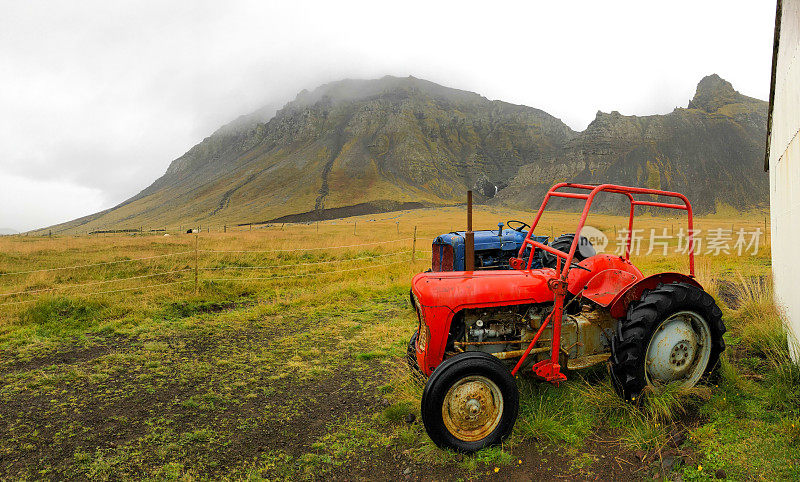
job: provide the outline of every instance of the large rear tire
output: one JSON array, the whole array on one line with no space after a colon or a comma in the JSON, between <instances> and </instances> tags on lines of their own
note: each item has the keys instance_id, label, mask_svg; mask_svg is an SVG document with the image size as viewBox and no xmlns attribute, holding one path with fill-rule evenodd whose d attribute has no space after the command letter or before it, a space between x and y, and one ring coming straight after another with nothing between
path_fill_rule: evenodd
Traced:
<instances>
[{"instance_id":1,"label":"large rear tire","mask_svg":"<svg viewBox=\"0 0 800 482\"><path fill-rule=\"evenodd\" d=\"M517 419L519 407L519 394L515 379L507 367L492 355L482 352L464 352L444 361L432 374L423 391L421 409L422 421L429 436L437 446L468 453L501 443L511 432Z\"/></svg>"},{"instance_id":2,"label":"large rear tire","mask_svg":"<svg viewBox=\"0 0 800 482\"><path fill-rule=\"evenodd\" d=\"M726 330L721 318L722 313L712 297L700 288L687 283L659 284L629 306L626 318L620 321L612 341L611 375L613 385L619 394L627 400L635 400L647 386L655 388L666 383L678 383L684 388L691 388L715 371L718 365L720 356L725 348L723 336Z\"/></svg>"}]
</instances>

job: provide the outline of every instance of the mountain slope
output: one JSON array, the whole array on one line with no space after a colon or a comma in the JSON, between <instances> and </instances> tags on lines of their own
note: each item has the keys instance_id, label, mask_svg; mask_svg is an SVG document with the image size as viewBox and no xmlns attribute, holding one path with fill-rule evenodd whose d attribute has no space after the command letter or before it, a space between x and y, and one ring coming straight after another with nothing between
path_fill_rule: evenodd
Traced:
<instances>
[{"instance_id":1,"label":"mountain slope","mask_svg":"<svg viewBox=\"0 0 800 482\"><path fill-rule=\"evenodd\" d=\"M147 225L260 222L289 214L313 212L322 217L328 209L371 203L378 209L402 202L446 204L463 198L466 188L481 182L492 185L505 185L525 163L554 156L575 133L561 121L540 110L487 99L476 94L444 87L421 79L386 77L371 81L347 80L325 85L311 92L302 92L266 123L240 123L222 128L173 162L164 175L143 191L115 208L68 223L61 227L87 229Z\"/></svg>"},{"instance_id":2,"label":"mountain slope","mask_svg":"<svg viewBox=\"0 0 800 482\"><path fill-rule=\"evenodd\" d=\"M738 93L728 82L713 74L701 79L695 95L686 108L678 108L666 115L639 116L625 116L615 112L608 114L599 112L587 129L568 142L562 154L545 163L532 163L523 167L507 188L497 195L498 201L518 206L538 206L546 190L556 182L570 180L586 183L613 183L677 191L687 195L698 213L714 212L719 205L728 205L740 211L767 204L768 181L757 161L764 156L766 132L767 103ZM561 202L555 205L562 208L567 203ZM611 207L606 200L601 206Z\"/></svg>"},{"instance_id":3,"label":"mountain slope","mask_svg":"<svg viewBox=\"0 0 800 482\"><path fill-rule=\"evenodd\" d=\"M537 206L545 189L557 181L612 182L677 190L689 195L699 212L712 212L720 203L744 210L767 202L767 179L758 171L758 159L763 156L767 103L738 94L729 83L714 75L703 78L689 107L666 114L640 117L600 113L584 132L576 133L552 115L534 108L489 100L477 94L445 87L421 79L388 77L374 80L344 80L302 92L267 121L264 111L245 116L223 127L171 163L164 175L137 195L114 208L54 227L52 231L256 223L276 219L319 219L423 205L462 202L467 188L477 189L478 200L512 204L528 208Z\"/></svg>"}]
</instances>

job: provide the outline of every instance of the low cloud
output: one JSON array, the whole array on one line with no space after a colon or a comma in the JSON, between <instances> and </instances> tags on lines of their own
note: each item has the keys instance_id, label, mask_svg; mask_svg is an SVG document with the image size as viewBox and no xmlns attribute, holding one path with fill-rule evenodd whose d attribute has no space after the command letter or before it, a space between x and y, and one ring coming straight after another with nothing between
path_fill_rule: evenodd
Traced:
<instances>
[{"instance_id":1,"label":"low cloud","mask_svg":"<svg viewBox=\"0 0 800 482\"><path fill-rule=\"evenodd\" d=\"M55 209L47 216L53 196L29 196L15 206L24 218L47 224L90 213L117 204L150 184L164 172L170 162L226 122L268 104L278 106L292 99L298 91L343 78L375 78L385 75L414 76L498 99L543 109L582 131L599 110L636 114L665 113L688 102L700 77L716 71L743 93L764 99L768 95L774 4L740 1L679 1L655 4L639 2L528 2L493 4L482 2L414 2L399 4L367 2L149 1L94 1L72 3L33 1L4 3L0 22L0 147L0 185L5 187L23 180L33 193L42 185L81 201L68 210ZM0 210L0 225L15 226L16 214ZM33 227L32 223L21 221L17 228Z\"/></svg>"},{"instance_id":2,"label":"low cloud","mask_svg":"<svg viewBox=\"0 0 800 482\"><path fill-rule=\"evenodd\" d=\"M84 187L68 181L48 180L37 180L26 177L0 172L0 177L3 181L3 188L0 192L0 203L3 207L3 215L0 221L0 228L8 228L18 231L25 231L79 217L87 213L99 211L104 205L102 190Z\"/></svg>"}]
</instances>

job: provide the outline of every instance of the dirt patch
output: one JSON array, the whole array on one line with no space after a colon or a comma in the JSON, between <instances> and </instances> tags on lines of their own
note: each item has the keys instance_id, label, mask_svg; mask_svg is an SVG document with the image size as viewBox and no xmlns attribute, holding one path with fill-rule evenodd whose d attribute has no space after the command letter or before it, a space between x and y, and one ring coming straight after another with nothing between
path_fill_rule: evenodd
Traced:
<instances>
[{"instance_id":1,"label":"dirt patch","mask_svg":"<svg viewBox=\"0 0 800 482\"><path fill-rule=\"evenodd\" d=\"M283 216L254 224L280 223L287 222L291 223L319 221L364 215L396 211L419 209L432 206L426 203L416 202L402 202L386 200L380 200L348 206L316 210Z\"/></svg>"},{"instance_id":2,"label":"dirt patch","mask_svg":"<svg viewBox=\"0 0 800 482\"><path fill-rule=\"evenodd\" d=\"M362 417L375 413L381 406L375 388L386 379L382 374L374 372L370 373L359 372L358 374L349 371L309 382L299 382L288 380L283 390L279 390L280 394L263 401L274 405L292 406L295 410L293 415L286 420L270 421L251 433L241 434L232 441L229 455L236 455L232 459L246 460L260 452L279 450L293 456L299 456L309 451L313 443L329 431L331 425L342 419L349 418L355 415ZM254 406L249 409L258 411ZM258 400L253 405L259 405Z\"/></svg>"},{"instance_id":3,"label":"dirt patch","mask_svg":"<svg viewBox=\"0 0 800 482\"><path fill-rule=\"evenodd\" d=\"M123 335L115 335L107 337L94 337L82 343L73 342L59 346L55 350L44 355L29 357L22 357L10 350L5 350L0 356L1 363L0 368L0 376L17 371L27 371L40 369L52 365L67 365L83 363L108 354L129 348L131 338Z\"/></svg>"},{"instance_id":4,"label":"dirt patch","mask_svg":"<svg viewBox=\"0 0 800 482\"><path fill-rule=\"evenodd\" d=\"M457 466L427 465L413 462L405 451L395 450L389 451L376 458L357 461L330 474L330 480L401 480L438 481L466 479L512 481L527 480L565 480L588 481L603 480L630 481L663 479L682 464L695 464L696 455L687 449L680 448L686 436L685 429L677 429L666 445L661 450L646 452L631 450L620 443L618 436L609 432L602 432L591 434L580 449L576 450L534 440L522 443L512 450L513 460L509 465L488 465L473 473ZM467 456L459 455L456 460L462 460Z\"/></svg>"},{"instance_id":5,"label":"dirt patch","mask_svg":"<svg viewBox=\"0 0 800 482\"><path fill-rule=\"evenodd\" d=\"M270 368L246 365L250 353L258 354L283 332L257 327L240 330L184 334L141 341L121 338L98 341L94 346L65 345L52 355L6 365L6 371L30 371L39 384L29 388L17 386L3 393L0 405L0 437L5 441L0 453L0 478L36 474L43 467L56 479L85 478L98 460L119 460L110 469L114 474L136 478L149 475L148 470L178 460L200 476L217 477L256 462L261 454L277 451L297 457L309 451L313 443L341 419L367 419L381 407L376 387L385 381L385 374L360 367L343 367L329 375L310 378L291 375L273 381ZM96 379L84 376L78 379L62 376L74 369L96 375L98 359L114 352L124 357L111 360L113 370ZM195 375L184 366L196 366L204 372ZM301 327L290 322L295 331ZM127 461L135 453L136 460Z\"/></svg>"},{"instance_id":6,"label":"dirt patch","mask_svg":"<svg viewBox=\"0 0 800 482\"><path fill-rule=\"evenodd\" d=\"M488 465L473 473L458 466L426 465L411 461L407 454L396 450L385 453L377 459L362 460L333 472L331 480L431 480L440 481L460 479L483 479L516 481L523 480L609 480L630 481L648 478L649 465L644 465L631 451L621 449L616 442L593 438L576 454L568 454L563 447L532 441L521 444L512 451L514 460L508 465ZM463 455L456 460L463 460Z\"/></svg>"}]
</instances>

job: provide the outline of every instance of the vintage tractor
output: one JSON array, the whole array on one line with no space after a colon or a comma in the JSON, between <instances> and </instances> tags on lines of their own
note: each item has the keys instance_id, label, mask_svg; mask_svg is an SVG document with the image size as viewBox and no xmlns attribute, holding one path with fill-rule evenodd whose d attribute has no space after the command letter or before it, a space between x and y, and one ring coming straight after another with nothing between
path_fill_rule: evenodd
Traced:
<instances>
[{"instance_id":1,"label":"vintage tractor","mask_svg":"<svg viewBox=\"0 0 800 482\"><path fill-rule=\"evenodd\" d=\"M546 194L533 223L518 250L518 257L509 259L511 270L486 270L419 273L412 279L411 299L418 316L418 329L408 347L416 368L428 378L421 401L421 414L427 433L438 446L469 452L499 443L510 434L518 415L519 395L515 377L522 370L531 370L533 375L555 384L567 379L563 371L581 369L602 363L609 364L612 383L621 397L634 401L648 386L655 390L669 383L691 388L714 370L724 349L722 313L713 299L694 278L693 210L687 198L679 193L607 184L597 185L562 183L554 185ZM646 206L687 211L689 235L689 274L668 272L645 276L629 260L635 206ZM625 255L596 254L579 261L576 257L581 233L594 199L598 193L618 194L631 203ZM545 243L532 235L550 199L554 197L584 200L584 207L569 248ZM554 267L534 268L538 252L546 252L556 260ZM657 196L672 198L677 202L656 201Z\"/></svg>"}]
</instances>

